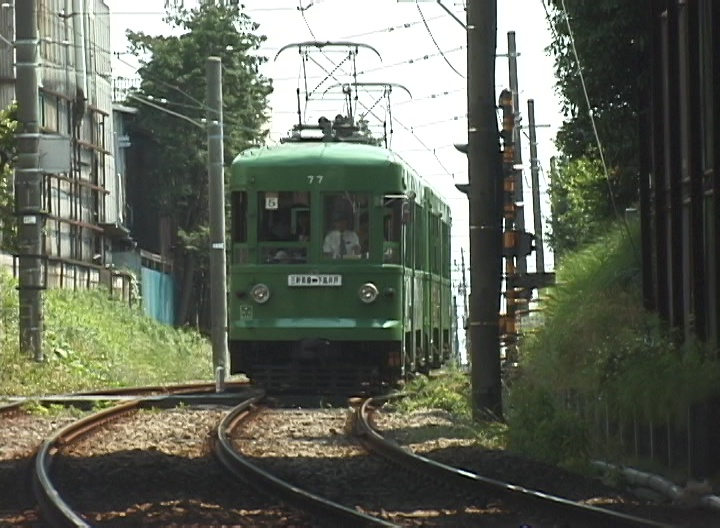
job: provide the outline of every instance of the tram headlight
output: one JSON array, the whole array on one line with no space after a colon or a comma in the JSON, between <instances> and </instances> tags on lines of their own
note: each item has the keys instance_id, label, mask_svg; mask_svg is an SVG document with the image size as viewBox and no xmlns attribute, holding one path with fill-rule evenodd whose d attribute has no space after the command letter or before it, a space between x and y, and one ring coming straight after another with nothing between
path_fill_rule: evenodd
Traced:
<instances>
[{"instance_id":1,"label":"tram headlight","mask_svg":"<svg viewBox=\"0 0 720 528\"><path fill-rule=\"evenodd\" d=\"M367 304L372 303L378 297L379 291L377 287L372 283L366 283L360 288L358 293L361 301Z\"/></svg>"},{"instance_id":2,"label":"tram headlight","mask_svg":"<svg viewBox=\"0 0 720 528\"><path fill-rule=\"evenodd\" d=\"M250 294L254 301L260 304L264 304L269 300L270 296L270 290L266 285L262 284L257 284L251 289Z\"/></svg>"}]
</instances>

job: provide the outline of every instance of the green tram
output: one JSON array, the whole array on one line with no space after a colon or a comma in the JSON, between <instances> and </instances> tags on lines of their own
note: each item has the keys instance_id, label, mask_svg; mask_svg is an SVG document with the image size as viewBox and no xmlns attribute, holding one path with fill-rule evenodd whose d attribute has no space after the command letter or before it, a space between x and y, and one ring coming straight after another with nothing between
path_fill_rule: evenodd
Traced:
<instances>
[{"instance_id":1,"label":"green tram","mask_svg":"<svg viewBox=\"0 0 720 528\"><path fill-rule=\"evenodd\" d=\"M325 136L321 139L289 141L278 146L247 149L234 159L230 179L231 213L231 247L229 269L229 344L232 373L244 373L259 385L273 390L311 391L315 394L373 393L385 390L409 373L439 367L449 359L454 338L454 320L450 272L450 206L389 149L372 144Z\"/></svg>"}]
</instances>

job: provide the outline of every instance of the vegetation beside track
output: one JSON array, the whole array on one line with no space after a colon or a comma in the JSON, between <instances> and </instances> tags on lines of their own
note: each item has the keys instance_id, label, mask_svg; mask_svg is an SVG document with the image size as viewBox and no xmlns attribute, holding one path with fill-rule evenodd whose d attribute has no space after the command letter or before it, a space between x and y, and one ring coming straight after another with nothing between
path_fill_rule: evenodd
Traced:
<instances>
[{"instance_id":1,"label":"vegetation beside track","mask_svg":"<svg viewBox=\"0 0 720 528\"><path fill-rule=\"evenodd\" d=\"M158 384L196 380L212 381L212 365L210 344L196 332L162 325L121 301L110 299L106 290L48 290L45 295L45 313L44 350L46 361L39 363L19 351L18 322L18 299L15 280L6 272L0 270L0 395L42 395L103 388Z\"/></svg>"},{"instance_id":2,"label":"vegetation beside track","mask_svg":"<svg viewBox=\"0 0 720 528\"><path fill-rule=\"evenodd\" d=\"M598 424L606 419L631 426L636 415L660 424L670 416L680 421L690 405L720 391L720 370L710 351L698 343L678 345L682 340L642 306L642 293L639 224L631 223L614 229L598 242L563 259L557 271L558 285L546 292L542 303L545 322L541 330L524 338L518 375L511 385L508 401L508 444L510 448L549 462L572 466L583 465L592 456L613 456L621 453L604 440Z\"/></svg>"},{"instance_id":3,"label":"vegetation beside track","mask_svg":"<svg viewBox=\"0 0 720 528\"><path fill-rule=\"evenodd\" d=\"M470 379L467 372L450 368L443 371L442 375L432 377L420 376L409 382L406 388L408 396L392 404L399 412L421 412L425 410L444 410L452 417L452 425L442 428L435 428L431 434L438 438L473 438L478 445L489 449L506 447L507 425L499 422L489 423L478 423L473 421L470 394ZM424 430L419 430L417 441L423 441L428 432ZM411 432L410 441L414 440Z\"/></svg>"},{"instance_id":4,"label":"vegetation beside track","mask_svg":"<svg viewBox=\"0 0 720 528\"><path fill-rule=\"evenodd\" d=\"M521 346L519 366L506 381L509 387L505 396L507 425L473 423L471 419L470 382L467 373L450 371L436 378L419 377L406 386L411 395L397 404L398 409L409 412L428 408L446 410L474 432L479 444L489 447L505 447L515 452L556 465L594 472L588 463L594 457L613 459L641 467L648 466L642 461L623 459L622 448L605 439L603 426L606 414L610 420L630 427L635 416L661 423L669 418L681 424L689 406L720 393L720 368L713 358L713 352L696 342L682 345L682 336L677 336L642 305L639 225L632 224L615 228L598 242L564 258L557 270L558 285L544 292L542 303L544 323L536 332L525 336Z\"/></svg>"}]
</instances>

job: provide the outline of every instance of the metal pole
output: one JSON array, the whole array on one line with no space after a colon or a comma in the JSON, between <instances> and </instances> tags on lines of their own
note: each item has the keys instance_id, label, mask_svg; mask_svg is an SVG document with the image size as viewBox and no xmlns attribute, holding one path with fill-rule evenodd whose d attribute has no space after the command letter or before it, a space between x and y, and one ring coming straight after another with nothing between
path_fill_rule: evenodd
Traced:
<instances>
[{"instance_id":1,"label":"metal pole","mask_svg":"<svg viewBox=\"0 0 720 528\"><path fill-rule=\"evenodd\" d=\"M468 116L468 160L469 178L471 295L470 300L470 329L472 367L471 374L473 413L475 419L502 419L502 402L500 368L499 319L502 238L501 229L501 207L502 177L494 86L495 78L495 57L497 41L497 0L469 0L467 4Z\"/></svg>"},{"instance_id":2,"label":"metal pole","mask_svg":"<svg viewBox=\"0 0 720 528\"><path fill-rule=\"evenodd\" d=\"M216 380L216 388L218 392L224 390L228 354L227 335L227 286L225 240L225 204L223 134L222 91L222 66L220 57L208 57L206 65L208 120L208 161L210 240L210 275L213 363Z\"/></svg>"},{"instance_id":3,"label":"metal pole","mask_svg":"<svg viewBox=\"0 0 720 528\"><path fill-rule=\"evenodd\" d=\"M513 164L519 168L513 170L515 178L514 199L515 211L514 226L518 231L523 231L525 227L524 212L524 191L521 164L522 166L521 132L520 127L515 126L513 133L514 157ZM513 111L516 123L520 123L520 112L518 79L517 66L517 56L515 32L511 31L507 33L509 68L509 82L512 95ZM516 273L520 275L526 274L527 270L526 256L518 256L516 263Z\"/></svg>"},{"instance_id":4,"label":"metal pole","mask_svg":"<svg viewBox=\"0 0 720 528\"><path fill-rule=\"evenodd\" d=\"M24 0L15 4L16 48L16 98L18 106L17 161L15 167L15 189L16 213L18 220L19 315L20 347L23 352L30 353L36 361L44 361L42 348L43 318L42 243L43 222L42 199L42 172L40 168L39 134L39 89L37 70L39 50L36 0Z\"/></svg>"},{"instance_id":5,"label":"metal pole","mask_svg":"<svg viewBox=\"0 0 720 528\"><path fill-rule=\"evenodd\" d=\"M536 256L536 273L544 273L545 264L544 258L543 232L541 206L540 203L539 170L537 152L536 127L535 120L534 103L534 99L529 99L527 103L528 107L528 115L531 167L532 198L534 227L536 242L535 254Z\"/></svg>"}]
</instances>

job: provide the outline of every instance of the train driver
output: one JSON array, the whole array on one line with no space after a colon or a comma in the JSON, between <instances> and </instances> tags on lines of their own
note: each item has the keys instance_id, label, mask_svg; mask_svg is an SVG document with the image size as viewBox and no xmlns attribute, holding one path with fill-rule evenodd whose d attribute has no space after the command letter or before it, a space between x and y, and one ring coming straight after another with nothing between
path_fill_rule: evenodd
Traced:
<instances>
[{"instance_id":1,"label":"train driver","mask_svg":"<svg viewBox=\"0 0 720 528\"><path fill-rule=\"evenodd\" d=\"M342 258L347 255L359 255L361 250L358 235L353 231L348 228L347 218L343 215L337 215L333 217L333 229L325 236L323 247L323 252L335 259Z\"/></svg>"}]
</instances>

